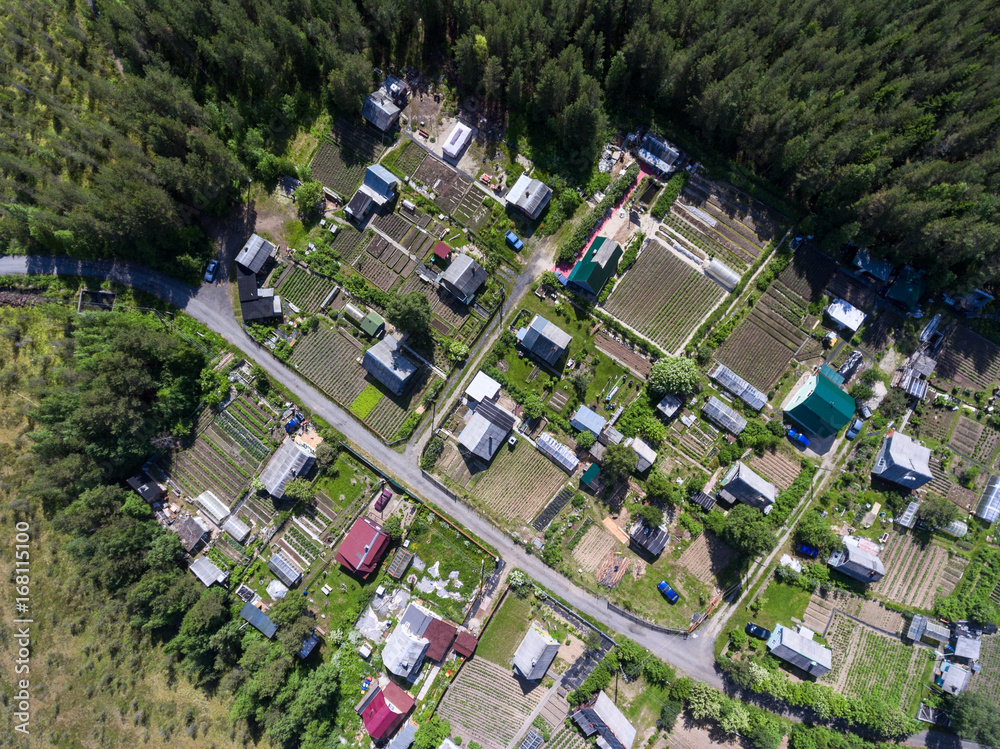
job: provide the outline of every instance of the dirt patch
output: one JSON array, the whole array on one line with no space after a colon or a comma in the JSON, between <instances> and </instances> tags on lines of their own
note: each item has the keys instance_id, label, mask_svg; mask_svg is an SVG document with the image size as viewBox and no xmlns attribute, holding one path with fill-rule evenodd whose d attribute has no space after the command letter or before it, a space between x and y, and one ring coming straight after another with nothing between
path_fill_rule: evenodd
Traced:
<instances>
[{"instance_id":1,"label":"dirt patch","mask_svg":"<svg viewBox=\"0 0 1000 749\"><path fill-rule=\"evenodd\" d=\"M720 539L705 530L700 534L682 554L679 561L689 572L700 580L709 584L716 585L720 575L738 555L738 554Z\"/></svg>"},{"instance_id":2,"label":"dirt patch","mask_svg":"<svg viewBox=\"0 0 1000 749\"><path fill-rule=\"evenodd\" d=\"M294 205L290 201L272 194L254 203L256 213L252 232L261 235L281 247L287 247L290 242L286 233L287 224L296 218Z\"/></svg>"},{"instance_id":3,"label":"dirt patch","mask_svg":"<svg viewBox=\"0 0 1000 749\"><path fill-rule=\"evenodd\" d=\"M593 526L588 530L572 553L574 559L585 572L594 573L601 565L609 553L619 545L618 541L600 526Z\"/></svg>"}]
</instances>

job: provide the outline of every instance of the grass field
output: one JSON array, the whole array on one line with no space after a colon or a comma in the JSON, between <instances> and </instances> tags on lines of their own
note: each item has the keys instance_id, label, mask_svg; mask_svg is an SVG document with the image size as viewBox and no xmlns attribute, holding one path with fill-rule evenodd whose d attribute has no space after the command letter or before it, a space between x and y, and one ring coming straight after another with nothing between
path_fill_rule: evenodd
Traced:
<instances>
[{"instance_id":1,"label":"grass field","mask_svg":"<svg viewBox=\"0 0 1000 749\"><path fill-rule=\"evenodd\" d=\"M479 641L476 655L501 666L507 667L529 626L532 608L529 602L513 594L508 592L500 608L496 611Z\"/></svg>"},{"instance_id":2,"label":"grass field","mask_svg":"<svg viewBox=\"0 0 1000 749\"><path fill-rule=\"evenodd\" d=\"M792 617L801 620L810 601L811 593L798 587L772 581L768 586L759 593L754 603L760 602L760 609L755 613L744 606L739 607L730 618L727 626L716 641L716 652L718 653L728 640L728 633L737 629L743 629L748 622L752 621L768 629L773 629L776 624L793 625Z\"/></svg>"}]
</instances>

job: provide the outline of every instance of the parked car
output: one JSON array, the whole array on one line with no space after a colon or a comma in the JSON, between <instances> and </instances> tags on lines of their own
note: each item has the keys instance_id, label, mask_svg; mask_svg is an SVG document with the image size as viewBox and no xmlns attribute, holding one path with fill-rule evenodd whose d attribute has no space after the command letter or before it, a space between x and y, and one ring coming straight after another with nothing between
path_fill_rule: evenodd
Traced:
<instances>
[{"instance_id":1,"label":"parked car","mask_svg":"<svg viewBox=\"0 0 1000 749\"><path fill-rule=\"evenodd\" d=\"M787 433L789 438L794 442L804 448L808 447L811 441L803 434L793 429L789 429Z\"/></svg>"},{"instance_id":2,"label":"parked car","mask_svg":"<svg viewBox=\"0 0 1000 749\"><path fill-rule=\"evenodd\" d=\"M204 277L205 282L211 283L214 279L215 274L219 265L218 260L213 259L209 263L206 268L205 272Z\"/></svg>"},{"instance_id":3,"label":"parked car","mask_svg":"<svg viewBox=\"0 0 1000 749\"><path fill-rule=\"evenodd\" d=\"M657 586L660 593L666 598L669 603L674 604L678 601L679 597L677 594L666 581L661 581Z\"/></svg>"},{"instance_id":4,"label":"parked car","mask_svg":"<svg viewBox=\"0 0 1000 749\"><path fill-rule=\"evenodd\" d=\"M799 553L811 558L816 558L819 552L817 548L801 543L797 545L796 550Z\"/></svg>"},{"instance_id":5,"label":"parked car","mask_svg":"<svg viewBox=\"0 0 1000 749\"><path fill-rule=\"evenodd\" d=\"M752 622L748 622L745 628L746 633L751 636L765 641L769 640L771 636L771 631Z\"/></svg>"},{"instance_id":6,"label":"parked car","mask_svg":"<svg viewBox=\"0 0 1000 749\"><path fill-rule=\"evenodd\" d=\"M520 251L523 247L523 241L512 231L508 230L505 236L507 243L516 251Z\"/></svg>"},{"instance_id":7,"label":"parked car","mask_svg":"<svg viewBox=\"0 0 1000 749\"><path fill-rule=\"evenodd\" d=\"M864 423L862 419L858 418L853 421L845 436L849 440L854 440L858 435L863 427Z\"/></svg>"}]
</instances>

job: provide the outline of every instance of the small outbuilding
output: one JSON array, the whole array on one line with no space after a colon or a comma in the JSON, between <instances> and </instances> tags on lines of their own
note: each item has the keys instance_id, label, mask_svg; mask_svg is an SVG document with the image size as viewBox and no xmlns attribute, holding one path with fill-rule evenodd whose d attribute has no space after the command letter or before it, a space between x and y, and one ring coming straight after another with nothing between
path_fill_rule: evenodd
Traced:
<instances>
[{"instance_id":1,"label":"small outbuilding","mask_svg":"<svg viewBox=\"0 0 1000 749\"><path fill-rule=\"evenodd\" d=\"M362 109L362 117L383 133L393 129L398 122L401 111L390 94L382 88L366 96Z\"/></svg>"},{"instance_id":2,"label":"small outbuilding","mask_svg":"<svg viewBox=\"0 0 1000 749\"><path fill-rule=\"evenodd\" d=\"M537 219L552 197L552 190L539 180L530 178L527 174L522 174L517 180L506 196L507 206L513 206L533 220Z\"/></svg>"},{"instance_id":3,"label":"small outbuilding","mask_svg":"<svg viewBox=\"0 0 1000 749\"><path fill-rule=\"evenodd\" d=\"M813 632L800 625L799 632L778 623L773 630L766 646L772 655L793 665L805 672L818 678L822 676L832 669L832 651L813 640Z\"/></svg>"},{"instance_id":4,"label":"small outbuilding","mask_svg":"<svg viewBox=\"0 0 1000 749\"><path fill-rule=\"evenodd\" d=\"M592 242L583 256L572 269L568 277L568 285L576 287L595 296L599 295L608 280L617 272L618 264L623 254L622 248L618 243L607 237L599 236Z\"/></svg>"},{"instance_id":5,"label":"small outbuilding","mask_svg":"<svg viewBox=\"0 0 1000 749\"><path fill-rule=\"evenodd\" d=\"M228 572L223 571L206 556L202 556L192 562L189 568L192 573L200 580L205 587L210 587L215 584L224 584L228 577Z\"/></svg>"},{"instance_id":6,"label":"small outbuilding","mask_svg":"<svg viewBox=\"0 0 1000 749\"><path fill-rule=\"evenodd\" d=\"M516 334L517 341L523 348L545 364L554 368L558 362L566 353L572 340L571 336L556 325L539 315L535 315L528 326L519 329Z\"/></svg>"},{"instance_id":7,"label":"small outbuilding","mask_svg":"<svg viewBox=\"0 0 1000 749\"><path fill-rule=\"evenodd\" d=\"M711 396L701 410L704 417L717 426L737 436L747 427L747 420L732 408L715 396Z\"/></svg>"},{"instance_id":8,"label":"small outbuilding","mask_svg":"<svg viewBox=\"0 0 1000 749\"><path fill-rule=\"evenodd\" d=\"M886 294L886 298L896 302L910 312L917 312L918 304L926 288L925 271L919 271L905 264Z\"/></svg>"},{"instance_id":9,"label":"small outbuilding","mask_svg":"<svg viewBox=\"0 0 1000 749\"><path fill-rule=\"evenodd\" d=\"M484 401L495 401L499 394L501 387L499 383L484 372L480 370L475 376L465 391L467 401L472 405L480 403Z\"/></svg>"},{"instance_id":10,"label":"small outbuilding","mask_svg":"<svg viewBox=\"0 0 1000 749\"><path fill-rule=\"evenodd\" d=\"M683 160L683 152L655 133L650 130L644 137L638 150L638 155L640 159L654 170L662 175L668 174L676 170Z\"/></svg>"},{"instance_id":11,"label":"small outbuilding","mask_svg":"<svg viewBox=\"0 0 1000 749\"><path fill-rule=\"evenodd\" d=\"M336 552L336 560L350 571L363 579L367 579L376 568L387 550L390 540L379 524L365 515L356 520Z\"/></svg>"},{"instance_id":12,"label":"small outbuilding","mask_svg":"<svg viewBox=\"0 0 1000 749\"><path fill-rule=\"evenodd\" d=\"M570 417L570 423L572 427L582 432L586 431L591 433L595 439L602 433L608 421L585 405L581 405L574 414Z\"/></svg>"},{"instance_id":13,"label":"small outbuilding","mask_svg":"<svg viewBox=\"0 0 1000 749\"><path fill-rule=\"evenodd\" d=\"M193 554L208 537L208 531L191 516L173 524L171 528L178 536L180 540L182 548L189 554Z\"/></svg>"},{"instance_id":14,"label":"small outbuilding","mask_svg":"<svg viewBox=\"0 0 1000 749\"><path fill-rule=\"evenodd\" d=\"M525 635L515 653L513 660L514 671L523 678L532 681L536 681L542 678L557 655L560 646L559 641L546 631L533 623Z\"/></svg>"},{"instance_id":15,"label":"small outbuilding","mask_svg":"<svg viewBox=\"0 0 1000 749\"><path fill-rule=\"evenodd\" d=\"M236 541L241 544L245 543L251 532L250 526L245 523L234 515L231 515L222 526L222 530L228 534Z\"/></svg>"},{"instance_id":16,"label":"small outbuilding","mask_svg":"<svg viewBox=\"0 0 1000 749\"><path fill-rule=\"evenodd\" d=\"M280 552L274 552L267 561L268 569L278 577L282 584L290 588L295 586L301 581L302 573L298 566L286 557Z\"/></svg>"},{"instance_id":17,"label":"small outbuilding","mask_svg":"<svg viewBox=\"0 0 1000 749\"><path fill-rule=\"evenodd\" d=\"M516 421L516 416L489 400L484 400L478 404L470 419L459 435L458 444L464 451L489 462L506 440Z\"/></svg>"},{"instance_id":18,"label":"small outbuilding","mask_svg":"<svg viewBox=\"0 0 1000 749\"><path fill-rule=\"evenodd\" d=\"M460 122L457 122L443 144L442 149L444 156L453 160L457 160L471 140L473 132L472 128Z\"/></svg>"},{"instance_id":19,"label":"small outbuilding","mask_svg":"<svg viewBox=\"0 0 1000 749\"><path fill-rule=\"evenodd\" d=\"M669 419L674 417L680 410L685 402L680 398L674 395L664 395L656 406L656 411L665 418Z\"/></svg>"},{"instance_id":20,"label":"small outbuilding","mask_svg":"<svg viewBox=\"0 0 1000 749\"><path fill-rule=\"evenodd\" d=\"M631 448L636 457L637 461L635 469L636 473L642 473L649 469L655 462L657 458L657 452L650 447L645 441L638 437L630 437L623 443L627 446Z\"/></svg>"},{"instance_id":21,"label":"small outbuilding","mask_svg":"<svg viewBox=\"0 0 1000 749\"><path fill-rule=\"evenodd\" d=\"M547 433L543 433L536 442L536 449L555 463L569 474L573 473L579 465L579 461L572 450L566 445L560 442L551 435Z\"/></svg>"},{"instance_id":22,"label":"small outbuilding","mask_svg":"<svg viewBox=\"0 0 1000 749\"><path fill-rule=\"evenodd\" d=\"M254 233L247 241L236 257L236 264L250 273L255 275L261 272L269 261L275 257L277 249L273 243Z\"/></svg>"},{"instance_id":23,"label":"small outbuilding","mask_svg":"<svg viewBox=\"0 0 1000 749\"><path fill-rule=\"evenodd\" d=\"M393 394L400 395L407 389L417 371L417 367L402 354L402 344L390 334L366 351L362 360L362 367Z\"/></svg>"},{"instance_id":24,"label":"small outbuilding","mask_svg":"<svg viewBox=\"0 0 1000 749\"><path fill-rule=\"evenodd\" d=\"M206 490L196 497L194 501L211 521L220 527L229 515L229 507L223 502L210 490Z\"/></svg>"},{"instance_id":25,"label":"small outbuilding","mask_svg":"<svg viewBox=\"0 0 1000 749\"><path fill-rule=\"evenodd\" d=\"M834 382L825 373L821 372L810 376L795 394L784 410L785 415L795 422L806 432L821 438L831 437L850 422L854 414L856 405L854 399Z\"/></svg>"},{"instance_id":26,"label":"small outbuilding","mask_svg":"<svg viewBox=\"0 0 1000 749\"><path fill-rule=\"evenodd\" d=\"M664 526L651 527L643 521L638 521L632 526L629 544L631 548L641 555L646 555L654 558L659 557L669 541L669 534Z\"/></svg>"},{"instance_id":27,"label":"small outbuilding","mask_svg":"<svg viewBox=\"0 0 1000 749\"><path fill-rule=\"evenodd\" d=\"M488 278L488 273L477 261L467 254L460 253L450 264L441 276L441 282L444 288L465 304L471 304L476 292Z\"/></svg>"},{"instance_id":28,"label":"small outbuilding","mask_svg":"<svg viewBox=\"0 0 1000 749\"><path fill-rule=\"evenodd\" d=\"M260 475L260 479L265 489L272 497L280 500L283 496L287 485L291 480L307 475L315 462L315 453L309 446L295 441L287 437L282 444L269 460L264 470Z\"/></svg>"},{"instance_id":29,"label":"small outbuilding","mask_svg":"<svg viewBox=\"0 0 1000 749\"><path fill-rule=\"evenodd\" d=\"M1000 516L1000 475L991 475L987 481L982 492L975 510L975 515L989 524L995 523Z\"/></svg>"},{"instance_id":30,"label":"small outbuilding","mask_svg":"<svg viewBox=\"0 0 1000 749\"><path fill-rule=\"evenodd\" d=\"M277 627L263 612L251 603L247 602L242 608L240 612L240 616L263 635L269 639L273 638L274 634L276 633Z\"/></svg>"},{"instance_id":31,"label":"small outbuilding","mask_svg":"<svg viewBox=\"0 0 1000 749\"><path fill-rule=\"evenodd\" d=\"M747 466L742 461L738 461L728 469L721 481L723 487L718 494L728 502L738 501L761 510L767 515L772 509L777 497L777 489L774 484L766 480Z\"/></svg>"},{"instance_id":32,"label":"small outbuilding","mask_svg":"<svg viewBox=\"0 0 1000 749\"><path fill-rule=\"evenodd\" d=\"M825 311L827 316L836 327L842 330L847 330L854 334L863 324L867 316L866 314L843 299L835 299L827 307Z\"/></svg>"},{"instance_id":33,"label":"small outbuilding","mask_svg":"<svg viewBox=\"0 0 1000 749\"><path fill-rule=\"evenodd\" d=\"M885 570L882 562L868 541L851 536L843 536L841 547L828 558L828 564L834 569L848 576L867 584L875 583L885 575Z\"/></svg>"},{"instance_id":34,"label":"small outbuilding","mask_svg":"<svg viewBox=\"0 0 1000 749\"><path fill-rule=\"evenodd\" d=\"M587 738L597 735L596 745L602 749L632 749L637 733L635 728L602 689L594 700L580 708L572 715L572 719Z\"/></svg>"}]
</instances>

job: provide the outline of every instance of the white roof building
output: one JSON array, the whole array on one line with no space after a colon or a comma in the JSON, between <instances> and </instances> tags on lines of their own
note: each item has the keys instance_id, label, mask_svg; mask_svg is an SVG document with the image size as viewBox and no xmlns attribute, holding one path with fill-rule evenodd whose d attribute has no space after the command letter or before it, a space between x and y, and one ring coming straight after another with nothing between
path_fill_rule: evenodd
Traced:
<instances>
[{"instance_id":1,"label":"white roof building","mask_svg":"<svg viewBox=\"0 0 1000 749\"><path fill-rule=\"evenodd\" d=\"M592 705L583 707L573 714L572 719L581 729L585 736L589 738L597 734L596 745L602 749L631 749L637 733L635 728L602 689Z\"/></svg>"},{"instance_id":2,"label":"white roof building","mask_svg":"<svg viewBox=\"0 0 1000 749\"><path fill-rule=\"evenodd\" d=\"M853 332L858 330L864 322L867 315L844 300L840 299L836 299L827 307L826 312L828 316L834 324L843 329L847 329Z\"/></svg>"},{"instance_id":3,"label":"white roof building","mask_svg":"<svg viewBox=\"0 0 1000 749\"><path fill-rule=\"evenodd\" d=\"M283 497L287 483L293 479L307 474L315 461L315 453L310 447L287 438L274 454L261 474L260 479L266 489L271 496L279 499Z\"/></svg>"},{"instance_id":4,"label":"white roof building","mask_svg":"<svg viewBox=\"0 0 1000 749\"><path fill-rule=\"evenodd\" d=\"M229 534L235 540L241 544L245 542L252 529L245 523L234 515L228 518L223 525L222 530Z\"/></svg>"},{"instance_id":5,"label":"white roof building","mask_svg":"<svg viewBox=\"0 0 1000 749\"><path fill-rule=\"evenodd\" d=\"M507 205L513 205L532 219L536 219L548 203L552 195L552 190L539 180L530 178L527 174L522 174L515 183L506 197Z\"/></svg>"},{"instance_id":6,"label":"white roof building","mask_svg":"<svg viewBox=\"0 0 1000 749\"><path fill-rule=\"evenodd\" d=\"M460 122L455 125L443 145L443 152L445 156L451 159L458 159L462 152L471 140L472 134L472 128Z\"/></svg>"},{"instance_id":7,"label":"white roof building","mask_svg":"<svg viewBox=\"0 0 1000 749\"><path fill-rule=\"evenodd\" d=\"M429 645L429 639L413 633L411 623L406 621L401 621L387 639L382 655L384 667L391 673L403 679L412 680L418 673Z\"/></svg>"},{"instance_id":8,"label":"white roof building","mask_svg":"<svg viewBox=\"0 0 1000 749\"><path fill-rule=\"evenodd\" d=\"M803 627L799 633L778 623L774 629L771 637L766 644L772 654L810 674L819 677L832 669L832 651L813 640L813 632Z\"/></svg>"},{"instance_id":9,"label":"white roof building","mask_svg":"<svg viewBox=\"0 0 1000 749\"><path fill-rule=\"evenodd\" d=\"M190 570L207 588L216 583L223 584L228 578L228 572L223 571L218 567L207 557L204 556L193 561L189 568Z\"/></svg>"},{"instance_id":10,"label":"white roof building","mask_svg":"<svg viewBox=\"0 0 1000 749\"><path fill-rule=\"evenodd\" d=\"M513 669L524 678L530 680L538 680L544 676L559 650L559 642L547 632L533 623L522 640L513 658Z\"/></svg>"},{"instance_id":11,"label":"white roof building","mask_svg":"<svg viewBox=\"0 0 1000 749\"><path fill-rule=\"evenodd\" d=\"M229 507L224 503L211 491L205 491L196 497L194 501L216 525L221 526L229 515Z\"/></svg>"},{"instance_id":12,"label":"white roof building","mask_svg":"<svg viewBox=\"0 0 1000 749\"><path fill-rule=\"evenodd\" d=\"M496 399L499 394L501 387L499 383L482 371L479 371L465 391L467 398L472 401L479 402L486 400L492 401Z\"/></svg>"},{"instance_id":13,"label":"white roof building","mask_svg":"<svg viewBox=\"0 0 1000 749\"><path fill-rule=\"evenodd\" d=\"M630 447L637 457L636 473L641 473L649 469L655 462L657 458L657 452L650 447L644 440L636 437L631 437L626 440L624 444Z\"/></svg>"}]
</instances>

